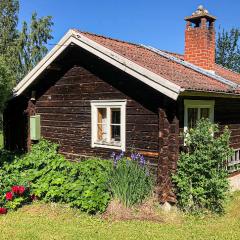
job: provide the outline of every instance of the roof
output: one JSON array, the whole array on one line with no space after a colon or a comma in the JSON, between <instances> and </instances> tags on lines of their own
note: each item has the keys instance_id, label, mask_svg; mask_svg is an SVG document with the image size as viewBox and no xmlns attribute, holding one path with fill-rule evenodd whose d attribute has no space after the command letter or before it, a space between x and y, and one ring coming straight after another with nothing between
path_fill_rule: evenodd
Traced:
<instances>
[{"instance_id":1,"label":"roof","mask_svg":"<svg viewBox=\"0 0 240 240\"><path fill-rule=\"evenodd\" d=\"M70 30L53 50L15 87L15 95L20 95L56 57L72 42L82 47L126 72L166 95L174 99L178 97L181 92L186 91L214 92L219 93L226 93L234 95L239 94L240 74L234 72L224 68L216 64L214 69L215 73L200 68L183 60L183 55L172 53L141 45L118 40L103 36L77 30Z\"/></svg>"},{"instance_id":2,"label":"roof","mask_svg":"<svg viewBox=\"0 0 240 240\"><path fill-rule=\"evenodd\" d=\"M218 77L218 76L230 81L234 84L240 84L240 74L234 72L226 69L216 64L215 74L208 71L200 68L196 66L195 67L202 70L201 73L194 70L189 66L188 68L182 64L175 61L167 56L161 56L151 48L141 45L131 43L110 38L103 36L98 35L85 32L80 32L87 37L97 42L131 60L148 69L158 74L180 86L182 88L190 90L222 92L234 92L234 89L213 78ZM166 51L162 51L169 55L179 59L183 61L183 55L175 53L171 53ZM210 77L205 75L213 75ZM238 85L237 88L236 90L238 91Z\"/></svg>"}]
</instances>

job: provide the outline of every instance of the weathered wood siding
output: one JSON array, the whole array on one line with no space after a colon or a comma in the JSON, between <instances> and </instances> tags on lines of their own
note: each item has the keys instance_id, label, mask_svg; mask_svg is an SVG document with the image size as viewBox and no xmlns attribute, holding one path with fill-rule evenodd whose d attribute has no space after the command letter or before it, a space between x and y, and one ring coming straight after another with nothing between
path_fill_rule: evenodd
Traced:
<instances>
[{"instance_id":1,"label":"weathered wood siding","mask_svg":"<svg viewBox=\"0 0 240 240\"><path fill-rule=\"evenodd\" d=\"M240 148L240 99L227 99L229 100L223 99L219 99L215 100L215 122L219 124L222 128L226 125L228 126L231 131L231 139L230 137L231 146L235 149L236 149Z\"/></svg>"},{"instance_id":2,"label":"weathered wood siding","mask_svg":"<svg viewBox=\"0 0 240 240\"><path fill-rule=\"evenodd\" d=\"M86 156L97 155L95 156L109 157L113 150L102 148L91 148L91 112L90 101L102 99L106 100L119 99L127 99L126 118L126 146L128 152L135 149L142 152L150 160L153 165L157 165L159 149L159 143L158 134L159 130L158 113L158 106L161 104L162 96L139 81L120 71L106 63L99 60L92 56L86 55L71 68L60 78L45 89L43 83L41 86L41 93L36 102L36 112L41 115L41 128L43 137L60 144L62 152L70 156L82 155ZM46 79L42 81L47 83L47 76Z\"/></svg>"}]
</instances>

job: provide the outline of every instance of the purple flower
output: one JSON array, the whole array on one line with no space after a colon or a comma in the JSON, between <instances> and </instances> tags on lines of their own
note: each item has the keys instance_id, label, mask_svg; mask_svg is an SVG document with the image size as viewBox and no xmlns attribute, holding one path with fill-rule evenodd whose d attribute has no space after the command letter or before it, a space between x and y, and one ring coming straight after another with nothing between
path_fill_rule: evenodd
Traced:
<instances>
[{"instance_id":1,"label":"purple flower","mask_svg":"<svg viewBox=\"0 0 240 240\"><path fill-rule=\"evenodd\" d=\"M132 153L131 155L131 159L134 161L138 161L136 162L142 166L144 166L146 164L144 156L138 153Z\"/></svg>"},{"instance_id":2,"label":"purple flower","mask_svg":"<svg viewBox=\"0 0 240 240\"><path fill-rule=\"evenodd\" d=\"M140 155L140 164L141 166L145 166L145 162L146 164L144 156L142 155Z\"/></svg>"},{"instance_id":3,"label":"purple flower","mask_svg":"<svg viewBox=\"0 0 240 240\"><path fill-rule=\"evenodd\" d=\"M114 167L116 167L119 160L124 156L124 152L122 150L120 154L116 154L114 151L111 155L112 159L113 157Z\"/></svg>"},{"instance_id":4,"label":"purple flower","mask_svg":"<svg viewBox=\"0 0 240 240\"><path fill-rule=\"evenodd\" d=\"M134 160L136 160L136 154L132 153L131 155L131 159Z\"/></svg>"}]
</instances>

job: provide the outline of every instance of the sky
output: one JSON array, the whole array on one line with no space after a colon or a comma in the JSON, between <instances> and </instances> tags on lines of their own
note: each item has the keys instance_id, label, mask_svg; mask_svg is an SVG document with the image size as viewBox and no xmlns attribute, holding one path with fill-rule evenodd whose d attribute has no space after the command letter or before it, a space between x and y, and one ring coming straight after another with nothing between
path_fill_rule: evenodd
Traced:
<instances>
[{"instance_id":1,"label":"sky","mask_svg":"<svg viewBox=\"0 0 240 240\"><path fill-rule=\"evenodd\" d=\"M57 43L70 28L76 28L80 30L99 34L118 39L152 46L161 49L179 53L183 53L184 47L184 34L185 24L184 17L191 15L196 10L198 5L203 5L213 15L217 17L216 30L218 31L220 26L225 29L229 29L233 27L240 27L240 0L122 0L120 1L116 0L20 0L20 13L19 15L20 25L24 20L29 22L32 12L36 11L40 17L48 15L52 16L54 24L52 36L55 38L48 43L52 44Z\"/></svg>"}]
</instances>

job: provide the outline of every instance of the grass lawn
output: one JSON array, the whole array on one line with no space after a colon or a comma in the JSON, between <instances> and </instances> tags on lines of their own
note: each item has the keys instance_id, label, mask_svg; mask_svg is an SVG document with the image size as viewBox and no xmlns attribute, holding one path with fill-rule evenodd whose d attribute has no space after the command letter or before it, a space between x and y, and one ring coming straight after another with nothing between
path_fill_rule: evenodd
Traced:
<instances>
[{"instance_id":1,"label":"grass lawn","mask_svg":"<svg viewBox=\"0 0 240 240\"><path fill-rule=\"evenodd\" d=\"M183 240L194 239L202 239L206 240L217 239L219 240L224 239L228 240L235 239L240 239L240 193L237 193L227 208L227 212L224 216L218 217L209 216L201 219L180 216L180 214L172 213L167 217L165 213L166 222L161 223L141 221L116 221L114 222L103 220L99 216L92 217L75 210L59 205L35 203L34 205L26 206L16 212L10 213L4 216L0 216L0 239L35 239L33 240L42 239L89 239L109 239L113 240L132 239L155 239L172 240L179 239Z\"/></svg>"}]
</instances>

